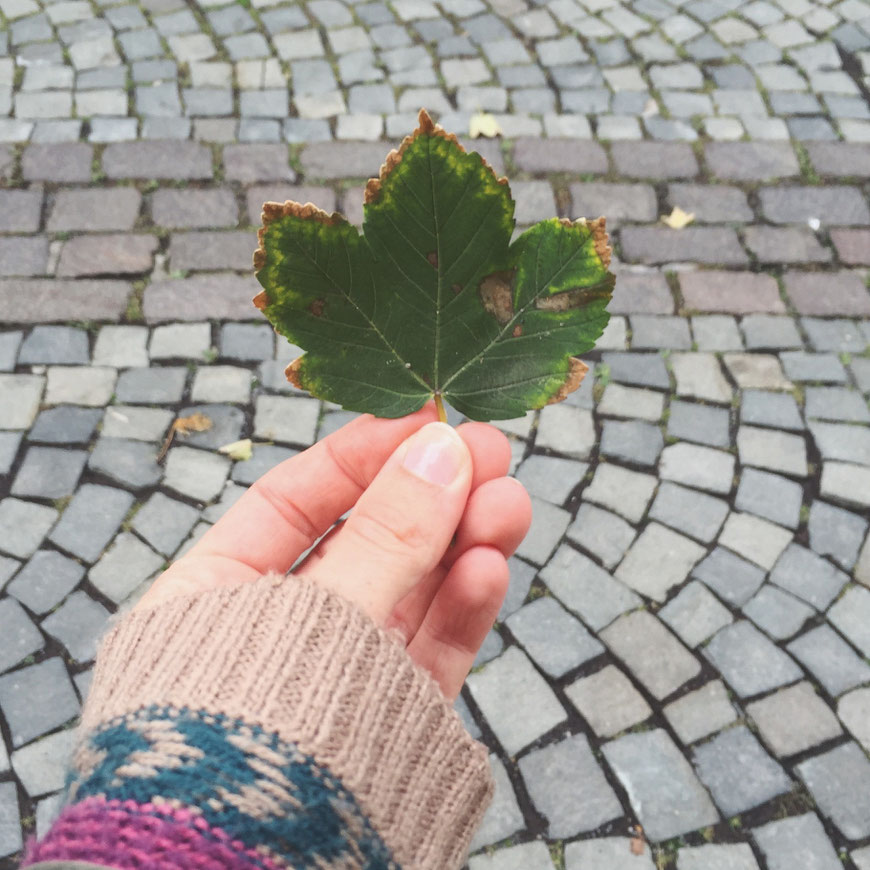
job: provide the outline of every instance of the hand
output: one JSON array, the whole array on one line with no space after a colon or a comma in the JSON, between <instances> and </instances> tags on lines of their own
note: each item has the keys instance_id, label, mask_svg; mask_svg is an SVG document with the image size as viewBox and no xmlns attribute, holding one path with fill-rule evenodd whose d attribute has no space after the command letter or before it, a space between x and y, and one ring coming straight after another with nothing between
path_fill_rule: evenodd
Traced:
<instances>
[{"instance_id":1,"label":"hand","mask_svg":"<svg viewBox=\"0 0 870 870\"><path fill-rule=\"evenodd\" d=\"M381 626L401 632L412 660L432 674L449 700L456 698L479 648L497 615L509 581L507 561L526 533L531 521L531 503L522 485L507 476L511 447L503 434L485 423L467 423L455 429L435 421L432 403L411 416L389 421L365 415L262 476L192 549L160 576L136 607L153 606L173 596L251 581L272 570L283 574L352 507L350 517L322 540L295 573L350 600Z\"/></svg>"}]
</instances>

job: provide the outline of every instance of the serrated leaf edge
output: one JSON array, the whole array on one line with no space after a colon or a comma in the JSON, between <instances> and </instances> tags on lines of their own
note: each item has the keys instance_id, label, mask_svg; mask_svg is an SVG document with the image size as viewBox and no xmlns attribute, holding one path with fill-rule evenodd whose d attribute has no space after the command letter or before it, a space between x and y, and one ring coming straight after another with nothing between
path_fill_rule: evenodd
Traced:
<instances>
[{"instance_id":1,"label":"serrated leaf edge","mask_svg":"<svg viewBox=\"0 0 870 870\"><path fill-rule=\"evenodd\" d=\"M261 215L262 225L258 231L258 246L253 255L253 262L254 268L257 272L265 266L266 251L265 246L265 234L270 224L283 218L292 216L305 220L311 220L328 225L335 225L347 222L345 217L337 212L328 213L309 201L304 204L289 200L282 203L269 201L264 203ZM265 291L261 291L253 300L257 308L263 310L265 306Z\"/></svg>"},{"instance_id":2,"label":"serrated leaf edge","mask_svg":"<svg viewBox=\"0 0 870 870\"><path fill-rule=\"evenodd\" d=\"M440 137L453 144L464 154L468 153L477 155L485 168L491 172L499 185L508 186L508 179L497 174L492 166L477 152L468 152L455 135L445 130L439 125L435 124L425 108L420 108L418 115L418 127L410 134L404 138L398 149L394 149L390 151L381 167L377 178L370 178L365 189L364 204L370 204L376 202L381 192L382 186L394 168L401 160L408 147L421 135L426 135Z\"/></svg>"},{"instance_id":3,"label":"serrated leaf edge","mask_svg":"<svg viewBox=\"0 0 870 870\"><path fill-rule=\"evenodd\" d=\"M555 404L561 402L571 393L579 388L589 370L589 366L577 357L571 357L569 361L569 371L565 380L556 393L547 402L547 404Z\"/></svg>"},{"instance_id":4,"label":"serrated leaf edge","mask_svg":"<svg viewBox=\"0 0 870 870\"><path fill-rule=\"evenodd\" d=\"M611 263L612 255L612 250L606 230L606 218L602 216L598 218L590 220L585 218L580 218L574 221L566 218L561 219L560 222L563 226L574 226L579 225L588 227L591 231L594 248L596 253L599 257L605 269L608 269Z\"/></svg>"}]
</instances>

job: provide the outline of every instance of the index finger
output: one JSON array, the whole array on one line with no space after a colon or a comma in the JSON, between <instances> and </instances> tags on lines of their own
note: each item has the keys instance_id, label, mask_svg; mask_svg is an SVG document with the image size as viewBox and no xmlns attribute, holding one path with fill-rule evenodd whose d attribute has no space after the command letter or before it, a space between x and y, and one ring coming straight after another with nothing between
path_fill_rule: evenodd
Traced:
<instances>
[{"instance_id":1,"label":"index finger","mask_svg":"<svg viewBox=\"0 0 870 870\"><path fill-rule=\"evenodd\" d=\"M271 570L285 573L306 550L343 514L352 507L388 458L406 438L437 417L434 404L430 403L413 414L397 419L382 419L367 415L358 418L300 454L284 461L258 479L230 510L212 527L188 553L186 557L220 557L242 563L261 575Z\"/></svg>"}]
</instances>

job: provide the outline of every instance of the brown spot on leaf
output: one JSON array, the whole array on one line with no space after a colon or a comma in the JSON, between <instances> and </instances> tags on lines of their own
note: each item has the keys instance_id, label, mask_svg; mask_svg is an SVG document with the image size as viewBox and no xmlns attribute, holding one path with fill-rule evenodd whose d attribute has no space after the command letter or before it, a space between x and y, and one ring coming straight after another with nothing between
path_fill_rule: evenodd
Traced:
<instances>
[{"instance_id":1,"label":"brown spot on leaf","mask_svg":"<svg viewBox=\"0 0 870 870\"><path fill-rule=\"evenodd\" d=\"M314 316L319 317L322 315L324 308L325 304L325 300L321 299L315 299L309 306L309 310Z\"/></svg>"},{"instance_id":2,"label":"brown spot on leaf","mask_svg":"<svg viewBox=\"0 0 870 870\"><path fill-rule=\"evenodd\" d=\"M254 305L260 310L264 310L268 304L268 298L265 290L258 293L252 300Z\"/></svg>"},{"instance_id":3,"label":"brown spot on leaf","mask_svg":"<svg viewBox=\"0 0 870 870\"><path fill-rule=\"evenodd\" d=\"M565 311L580 307L596 299L609 299L613 291L614 279L613 275L607 275L603 280L593 286L568 290L538 299L535 304L538 309L556 311Z\"/></svg>"},{"instance_id":4,"label":"brown spot on leaf","mask_svg":"<svg viewBox=\"0 0 870 870\"><path fill-rule=\"evenodd\" d=\"M427 260L433 267L437 269L438 265L438 257L436 252L429 252L426 257Z\"/></svg>"},{"instance_id":5,"label":"brown spot on leaf","mask_svg":"<svg viewBox=\"0 0 870 870\"><path fill-rule=\"evenodd\" d=\"M462 290L462 286L458 283L454 283L451 288L454 293L454 294L458 295Z\"/></svg>"},{"instance_id":6,"label":"brown spot on leaf","mask_svg":"<svg viewBox=\"0 0 870 870\"><path fill-rule=\"evenodd\" d=\"M572 357L570 360L570 366L568 375L556 394L547 402L551 404L557 403L563 400L572 392L578 389L589 369L588 365L578 358Z\"/></svg>"},{"instance_id":7,"label":"brown spot on leaf","mask_svg":"<svg viewBox=\"0 0 870 870\"><path fill-rule=\"evenodd\" d=\"M300 374L301 363L304 357L299 357L288 365L285 369L285 376L288 381L299 389L305 389L302 382Z\"/></svg>"},{"instance_id":8,"label":"brown spot on leaf","mask_svg":"<svg viewBox=\"0 0 870 870\"><path fill-rule=\"evenodd\" d=\"M522 336L523 332L523 328L521 324L517 324L514 328L512 332L513 337L518 337Z\"/></svg>"},{"instance_id":9,"label":"brown spot on leaf","mask_svg":"<svg viewBox=\"0 0 870 870\"><path fill-rule=\"evenodd\" d=\"M514 313L512 294L513 271L500 271L488 275L481 281L479 289L483 306L489 313L493 315L500 324L505 324L509 322Z\"/></svg>"}]
</instances>

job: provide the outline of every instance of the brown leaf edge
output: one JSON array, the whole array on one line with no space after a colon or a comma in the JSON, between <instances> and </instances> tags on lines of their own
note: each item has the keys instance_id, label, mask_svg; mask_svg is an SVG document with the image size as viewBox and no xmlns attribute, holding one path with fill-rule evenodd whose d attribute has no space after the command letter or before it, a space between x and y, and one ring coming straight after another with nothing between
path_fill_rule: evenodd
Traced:
<instances>
[{"instance_id":1,"label":"brown leaf edge","mask_svg":"<svg viewBox=\"0 0 870 870\"><path fill-rule=\"evenodd\" d=\"M291 216L306 220L313 220L328 225L335 225L345 221L344 217L336 212L329 214L310 202L303 204L293 201L285 201L284 203L270 202L264 203L261 216L262 225L258 231L258 246L253 255L253 265L256 273L264 267L266 255L265 246L265 234L270 224L283 218ZM252 300L254 305L260 310L264 310L268 302L266 293L263 289Z\"/></svg>"},{"instance_id":2,"label":"brown leaf edge","mask_svg":"<svg viewBox=\"0 0 870 870\"><path fill-rule=\"evenodd\" d=\"M304 390L306 389L301 380L299 373L300 365L303 357L299 357L288 365L285 369L286 380L299 389Z\"/></svg>"},{"instance_id":3,"label":"brown leaf edge","mask_svg":"<svg viewBox=\"0 0 870 870\"><path fill-rule=\"evenodd\" d=\"M561 402L571 393L579 388L585 376L589 370L589 366L579 358L571 357L569 363L569 370L568 375L556 394L548 400L547 404L553 404Z\"/></svg>"},{"instance_id":4,"label":"brown leaf edge","mask_svg":"<svg viewBox=\"0 0 870 870\"><path fill-rule=\"evenodd\" d=\"M612 255L612 249L609 243L609 239L606 229L606 218L602 216L596 219L591 219L581 218L575 221L565 218L561 219L561 223L565 226L585 226L590 230L596 254L598 255L605 269L610 267Z\"/></svg>"},{"instance_id":5,"label":"brown leaf edge","mask_svg":"<svg viewBox=\"0 0 870 870\"><path fill-rule=\"evenodd\" d=\"M399 148L390 151L380 169L378 177L369 179L365 191L364 204L370 204L378 200L383 183L401 159L408 147L421 135L438 136L452 143L463 153L469 153L453 133L446 132L440 125L435 124L425 108L420 108L418 115L418 127L410 134L404 138ZM508 178L498 176L492 166L477 152L469 152L477 155L484 167L492 173L498 184L508 186Z\"/></svg>"},{"instance_id":6,"label":"brown leaf edge","mask_svg":"<svg viewBox=\"0 0 870 870\"><path fill-rule=\"evenodd\" d=\"M612 250L606 230L606 220L604 216L591 220L582 218L575 221L568 219L561 219L563 226L584 225L590 229L595 250L605 268L609 268L611 262ZM578 389L589 370L589 366L577 357L570 358L568 375L556 394L548 400L547 404L554 404L562 401L571 393Z\"/></svg>"}]
</instances>

